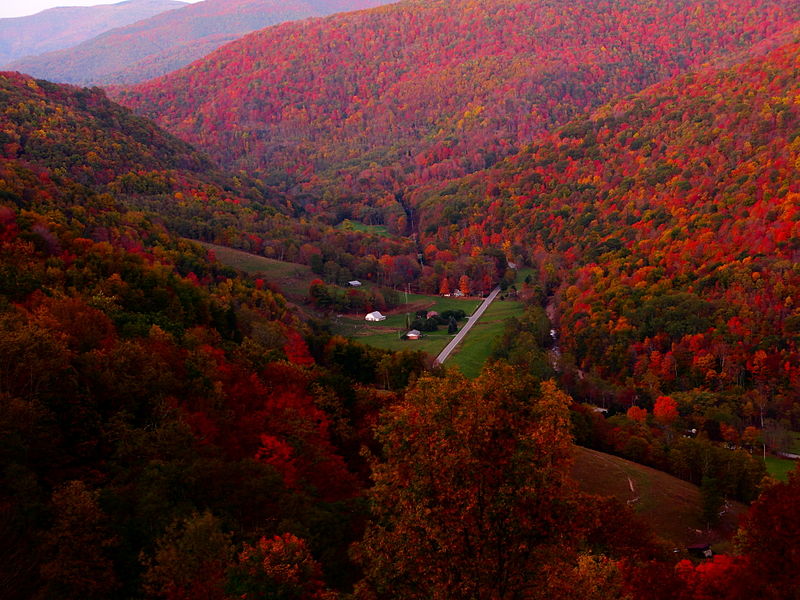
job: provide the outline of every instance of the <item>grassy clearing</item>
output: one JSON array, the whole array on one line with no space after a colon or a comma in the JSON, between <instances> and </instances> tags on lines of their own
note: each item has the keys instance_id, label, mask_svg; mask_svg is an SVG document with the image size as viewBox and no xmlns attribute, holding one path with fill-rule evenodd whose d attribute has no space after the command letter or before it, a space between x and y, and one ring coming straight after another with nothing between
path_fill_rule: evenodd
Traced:
<instances>
[{"instance_id":1,"label":"grassy clearing","mask_svg":"<svg viewBox=\"0 0 800 600\"><path fill-rule=\"evenodd\" d=\"M373 324L364 320L363 315L345 315L332 317L333 332L373 346L392 350L419 349L436 356L452 338L442 326L438 332L428 333L422 340L404 341L399 339L400 334L406 332L406 314L412 321L414 311L425 309L440 312L459 309L470 315L479 304L480 300L438 297L418 294L407 294L407 304L386 313L387 320ZM253 275L258 275L277 286L291 300L297 303L305 303L311 281L318 277L308 266L271 259L251 254L246 252L208 243L201 244L214 251L218 260L226 265ZM406 294L400 293L400 301L406 301ZM371 284L364 282L364 288L370 288Z\"/></svg>"},{"instance_id":2,"label":"grassy clearing","mask_svg":"<svg viewBox=\"0 0 800 600\"><path fill-rule=\"evenodd\" d=\"M502 334L505 324L505 320L514 316L521 316L524 311L524 304L516 301L498 299L489 306L478 322L470 331L462 343L446 362L447 367L457 366L465 376L472 378L477 377L486 361L489 357L495 340Z\"/></svg>"},{"instance_id":3,"label":"grassy clearing","mask_svg":"<svg viewBox=\"0 0 800 600\"><path fill-rule=\"evenodd\" d=\"M615 497L625 503L629 502L639 516L649 524L658 536L680 548L696 543L711 543L716 552L728 551L731 534L735 533L739 515L746 510L745 506L737 502L729 502L729 507L718 526L708 531L700 520L702 499L699 487L660 471L611 455L580 447L576 447L573 475L583 491L595 494Z\"/></svg>"},{"instance_id":4,"label":"grassy clearing","mask_svg":"<svg viewBox=\"0 0 800 600\"><path fill-rule=\"evenodd\" d=\"M481 304L481 300L450 297L432 296L411 293L407 295L409 307L419 305L421 309L433 310L439 312L461 309L468 315L472 314L477 307ZM405 302L406 298L405 294L401 292L400 299Z\"/></svg>"},{"instance_id":5,"label":"grassy clearing","mask_svg":"<svg viewBox=\"0 0 800 600\"><path fill-rule=\"evenodd\" d=\"M529 276L535 281L537 274L532 267L524 267L517 270L517 275L516 279L515 284L519 286L524 283L525 279Z\"/></svg>"},{"instance_id":6,"label":"grassy clearing","mask_svg":"<svg viewBox=\"0 0 800 600\"><path fill-rule=\"evenodd\" d=\"M368 225L347 219L338 224L337 228L347 231L355 231L368 233L387 237L391 237L391 235L386 227L382 225Z\"/></svg>"},{"instance_id":7,"label":"grassy clearing","mask_svg":"<svg viewBox=\"0 0 800 600\"><path fill-rule=\"evenodd\" d=\"M478 306L481 300L411 294L406 295L400 292L400 300L408 303L388 312L386 321L375 323L366 322L361 315L345 315L332 318L333 332L379 348L395 350L422 350L436 356L445 347L452 337L443 325L438 332L426 333L422 339L413 341L399 339L401 334L407 331L406 322L413 320L413 313L418 310L433 310L439 312L461 309L470 316ZM296 303L302 303L307 299L310 282L317 277L308 266L271 259L222 246L203 242L203 246L213 250L218 260L226 265L250 274L259 276L276 285L288 298ZM503 321L508 317L522 314L523 306L520 302L496 300L485 312L478 324L474 326L464 343L448 361L447 365L457 365L468 377L476 377L490 354L493 342L503 329ZM360 230L358 226L373 228L378 227L345 221ZM365 283L365 288L371 284Z\"/></svg>"},{"instance_id":8,"label":"grassy clearing","mask_svg":"<svg viewBox=\"0 0 800 600\"><path fill-rule=\"evenodd\" d=\"M788 474L797 467L798 461L771 456L767 456L765 460L765 465L769 474L776 479L783 481L788 481Z\"/></svg>"},{"instance_id":9,"label":"grassy clearing","mask_svg":"<svg viewBox=\"0 0 800 600\"><path fill-rule=\"evenodd\" d=\"M239 250L204 242L199 242L205 247L213 250L218 260L223 264L252 275L259 275L271 283L276 284L283 293L290 299L296 302L301 302L307 298L310 282L317 277L308 266L263 257Z\"/></svg>"},{"instance_id":10,"label":"grassy clearing","mask_svg":"<svg viewBox=\"0 0 800 600\"><path fill-rule=\"evenodd\" d=\"M418 340L400 340L400 332L394 332L390 334L382 333L364 335L359 337L355 338L359 342L380 348L398 351L401 350L422 350L433 356L437 355L447 344L452 337L447 333L446 327L442 327L439 331L426 333L422 339Z\"/></svg>"}]
</instances>

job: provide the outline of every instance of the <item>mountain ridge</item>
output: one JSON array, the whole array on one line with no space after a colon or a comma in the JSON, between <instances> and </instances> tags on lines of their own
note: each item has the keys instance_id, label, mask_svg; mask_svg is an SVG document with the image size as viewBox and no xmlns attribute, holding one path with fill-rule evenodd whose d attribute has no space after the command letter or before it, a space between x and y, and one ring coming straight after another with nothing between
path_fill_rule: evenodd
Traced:
<instances>
[{"instance_id":1,"label":"mountain ridge","mask_svg":"<svg viewBox=\"0 0 800 600\"><path fill-rule=\"evenodd\" d=\"M23 57L62 49L75 45L111 29L132 23L163 12L184 7L187 3L176 0L126 0L111 4L101 4L89 7L79 6L51 8L29 16L0 19L0 65Z\"/></svg>"},{"instance_id":2,"label":"mountain ridge","mask_svg":"<svg viewBox=\"0 0 800 600\"><path fill-rule=\"evenodd\" d=\"M798 339L800 276L794 266L800 258L799 202L800 183L795 166L800 158L800 116L794 91L799 80L800 43L797 39L733 67L705 69L659 83L625 99L618 100L537 139L530 147L485 171L410 195L431 257L442 247L461 255L476 247L506 243L513 259L535 265L554 299L563 333L560 337L566 377L579 395L602 389L618 402L659 393L671 393L685 401L689 412L699 395L713 405L732 404L740 420L759 402L768 414L789 415L800 380L793 366L798 363Z\"/></svg>"},{"instance_id":3,"label":"mountain ridge","mask_svg":"<svg viewBox=\"0 0 800 600\"><path fill-rule=\"evenodd\" d=\"M391 0L204 0L203 2L186 5L171 14L158 15L108 31L72 47L14 61L4 66L4 70L18 70L34 76L59 82L84 85L130 84L156 77L182 67L249 32L282 22L321 16L337 12L362 9L383 4Z\"/></svg>"}]
</instances>

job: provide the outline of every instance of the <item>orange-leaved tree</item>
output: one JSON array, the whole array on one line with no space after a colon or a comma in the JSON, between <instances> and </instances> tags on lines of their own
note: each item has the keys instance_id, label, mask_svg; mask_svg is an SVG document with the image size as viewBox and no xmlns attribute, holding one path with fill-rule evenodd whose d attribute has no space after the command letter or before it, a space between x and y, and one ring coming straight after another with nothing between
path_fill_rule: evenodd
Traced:
<instances>
[{"instance_id":1,"label":"orange-leaved tree","mask_svg":"<svg viewBox=\"0 0 800 600\"><path fill-rule=\"evenodd\" d=\"M366 569L360 592L366 597L393 598L441 598L506 599L528 597L543 585L544 567L570 547L576 534L569 524L576 509L567 474L571 444L568 412L569 398L551 382L540 383L498 362L473 381L451 373L444 378L422 377L404 401L388 411L376 434L383 446L384 460L373 464L374 487L370 493L374 520L354 554Z\"/></svg>"}]
</instances>

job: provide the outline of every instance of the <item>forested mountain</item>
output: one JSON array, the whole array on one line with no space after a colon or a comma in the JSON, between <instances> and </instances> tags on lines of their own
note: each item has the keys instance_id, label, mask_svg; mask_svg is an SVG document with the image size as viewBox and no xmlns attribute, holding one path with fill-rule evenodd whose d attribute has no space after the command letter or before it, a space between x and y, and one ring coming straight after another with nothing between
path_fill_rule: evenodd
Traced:
<instances>
[{"instance_id":1,"label":"forested mountain","mask_svg":"<svg viewBox=\"0 0 800 600\"><path fill-rule=\"evenodd\" d=\"M109 101L104 92L98 89L82 89L54 84L15 73L4 73L0 78L0 98L3 153L6 158L21 158L57 169L76 181L88 185L112 184L129 171L163 171L181 169L199 178L213 172L213 164L186 143L163 131L152 123Z\"/></svg>"},{"instance_id":2,"label":"forested mountain","mask_svg":"<svg viewBox=\"0 0 800 600\"><path fill-rule=\"evenodd\" d=\"M514 579L523 575L520 566L544 559L510 543L526 539L540 552L562 549L545 564L570 571L546 588L551 591L583 589L583 565L577 554L591 548L610 556L634 555L644 560L662 555L650 535L627 540L627 527L642 527L625 507L580 494L569 483L568 399L554 387L502 368L474 383L457 376L426 375L426 357L420 352L391 353L363 347L301 322L280 295L215 263L202 247L180 239L131 203L159 195L149 168L174 169L177 187L209 166L190 149L107 101L98 90L78 90L10 74L2 76L3 129L17 127L4 138L0 169L0 480L1 578L7 598L335 598L368 573L358 590L381 589L390 573L374 560L369 548L384 548L388 555L405 550L375 526L351 560L348 547L361 539L371 512L366 501L370 467L363 454L364 446L393 456L392 423L402 425L404 412L420 410L429 435L465 448L438 420L451 409L453 387L472 400L459 409L458 431L487 431L497 442L480 463L496 473L487 492L497 510L505 506L507 486L522 491L517 507L535 520L518 522L510 533L491 519L481 521L514 550L493 560ZM89 159L91 151L104 156L95 171L77 168L67 150L72 147ZM395 415L385 421L379 442L373 435L380 411L396 405ZM406 467L389 459L382 474L383 485L393 485L392 471ZM455 491L463 475L481 474L472 467L452 472ZM406 386L420 377L415 397L401 403ZM494 586L474 571L469 586ZM552 498L533 511L529 503L538 494ZM480 434L465 452L482 452ZM573 522L555 535L553 522ZM525 455L530 469L512 468ZM407 564L435 559L420 553ZM54 156L41 151L43 134ZM597 518L610 509L619 519ZM465 516L475 504L465 495ZM549 444L531 445L539 437Z\"/></svg>"},{"instance_id":3,"label":"forested mountain","mask_svg":"<svg viewBox=\"0 0 800 600\"><path fill-rule=\"evenodd\" d=\"M381 277L397 278L400 270L416 265L416 250L411 240L338 229L312 219L291 219L292 208L283 197L271 194L263 183L242 173L235 176L223 171L187 144L168 134L150 122L113 103L98 89L80 89L33 79L17 74L0 74L0 156L22 160L54 171L101 192L112 194L133 210L149 211L164 221L173 232L196 239L241 247L271 257L310 263L315 256L324 262L333 259L353 276L374 279ZM395 257L384 265L378 261L383 255Z\"/></svg>"},{"instance_id":4,"label":"forested mountain","mask_svg":"<svg viewBox=\"0 0 800 600\"><path fill-rule=\"evenodd\" d=\"M122 102L202 148L224 164L264 176L275 185L291 191L316 211L334 215L341 206L365 223L384 223L396 234L412 230L398 203L409 186L454 177L487 167L548 128L560 124L617 96L627 94L726 54L747 49L795 22L800 14L800 2L739 0L731 2L676 0L655 3L640 0L594 1L447 0L407 1L369 11L268 28L229 45L194 65L114 95Z\"/></svg>"},{"instance_id":5,"label":"forested mountain","mask_svg":"<svg viewBox=\"0 0 800 600\"><path fill-rule=\"evenodd\" d=\"M124 26L161 13L186 6L186 4L177 0L129 0L121 2L87 7L61 7L49 9L30 16L0 19L0 65L24 57L53 51L73 46L115 28Z\"/></svg>"},{"instance_id":6,"label":"forested mountain","mask_svg":"<svg viewBox=\"0 0 800 600\"><path fill-rule=\"evenodd\" d=\"M97 90L80 90L5 73L0 80L0 111L4 135L0 165L0 491L4 597L115 598L172 596L222 598L229 576L235 598L253 588L292 585L279 573L295 560L304 561L306 586L346 585L358 576L347 558L347 545L358 537L366 514L361 496L366 479L360 445L373 443L369 423L410 377L426 370L423 353L394 354L360 347L304 325L283 299L260 280L245 279L215 262L201 246L183 240L136 206L181 191L188 197L199 187L209 197L226 198L209 163L185 145L109 101ZM273 552L277 574L248 557Z\"/></svg>"},{"instance_id":7,"label":"forested mountain","mask_svg":"<svg viewBox=\"0 0 800 600\"><path fill-rule=\"evenodd\" d=\"M566 370L573 390L591 397L628 403L671 393L683 411L730 425L746 423L762 426L765 419L782 419L795 430L800 426L800 371L800 311L797 300L800 293L800 175L800 111L795 95L800 77L800 44L796 41L730 69L707 68L671 80L604 107L538 139L526 150L489 170L413 198L429 257L442 249L465 255L477 248L505 245L511 257L538 267L548 290L556 293Z\"/></svg>"},{"instance_id":8,"label":"forested mountain","mask_svg":"<svg viewBox=\"0 0 800 600\"><path fill-rule=\"evenodd\" d=\"M783 44L800 5L760 2L606 4L494 2L417 2L264 30L142 90L161 96L129 95L239 169L234 173L94 90L57 85L15 73L0 73L0 527L0 580L6 597L83 599L500 600L787 600L800 588L799 520L800 472L780 483L767 479L755 446L766 442L770 424L798 429L800 250L800 110L797 99L800 41ZM529 301L524 317L508 323L491 362L475 380L432 365L423 353L379 351L331 334L325 324L299 315L270 284L221 266L207 250L179 236L213 240L311 264L312 269L434 289L460 269L491 284L513 280L509 260L533 269L520 288ZM692 561L654 537L628 504L580 492L570 476L572 439L660 466L700 485L707 524L719 517L724 495L751 502L730 555ZM396 235L345 230L333 226L349 217L389 222ZM559 318L557 347L546 355L551 325L546 314ZM548 362L540 372L524 362L534 350ZM607 403L616 414L606 417L586 400ZM484 144L493 154L476 158L470 144ZM204 100L191 113L192 93Z\"/></svg>"},{"instance_id":9,"label":"forested mountain","mask_svg":"<svg viewBox=\"0 0 800 600\"><path fill-rule=\"evenodd\" d=\"M53 81L85 85L130 84L159 76L184 66L208 54L217 48L250 32L278 23L346 11L357 10L385 4L392 0L206 0L198 3L183 6L180 10L125 24L96 36L89 36L73 47L25 58L5 65L5 69L18 71Z\"/></svg>"}]
</instances>

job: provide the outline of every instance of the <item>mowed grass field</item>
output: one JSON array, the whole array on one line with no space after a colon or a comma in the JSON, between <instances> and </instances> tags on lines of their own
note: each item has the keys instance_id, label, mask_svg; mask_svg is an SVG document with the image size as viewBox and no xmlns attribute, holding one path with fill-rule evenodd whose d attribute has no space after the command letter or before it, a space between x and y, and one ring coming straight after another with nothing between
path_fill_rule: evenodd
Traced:
<instances>
[{"instance_id":1,"label":"mowed grass field","mask_svg":"<svg viewBox=\"0 0 800 600\"><path fill-rule=\"evenodd\" d=\"M789 473L795 469L800 461L782 458L775 456L766 456L765 465L769 474L773 477L781 481L787 481ZM792 443L788 451L795 454L800 454L800 433L791 431Z\"/></svg>"},{"instance_id":2,"label":"mowed grass field","mask_svg":"<svg viewBox=\"0 0 800 600\"><path fill-rule=\"evenodd\" d=\"M495 340L502 334L505 324L505 320L511 317L523 315L524 309L523 303L511 300L501 300L499 298L490 305L459 346L445 363L446 367L458 367L464 375L471 378L477 377L486 361L490 356Z\"/></svg>"},{"instance_id":3,"label":"mowed grass field","mask_svg":"<svg viewBox=\"0 0 800 600\"><path fill-rule=\"evenodd\" d=\"M208 249L213 250L217 258L221 263L249 274L262 276L267 281L277 285L286 297L296 302L303 301L307 298L311 281L317 277L308 266L263 257L239 250L204 242L198 242Z\"/></svg>"},{"instance_id":4,"label":"mowed grass field","mask_svg":"<svg viewBox=\"0 0 800 600\"><path fill-rule=\"evenodd\" d=\"M765 465L769 474L776 479L783 481L788 481L788 474L798 466L798 461L794 460L786 459L774 456L767 456L765 460Z\"/></svg>"},{"instance_id":5,"label":"mowed grass field","mask_svg":"<svg viewBox=\"0 0 800 600\"><path fill-rule=\"evenodd\" d=\"M583 491L595 494L615 497L625 503L629 502L636 513L647 522L658 536L679 548L696 543L710 543L715 552L730 551L730 537L736 532L739 517L747 508L741 503L729 501L727 510L716 527L708 532L701 520L702 497L698 487L668 474L612 455L576 446L573 475Z\"/></svg>"}]
</instances>

